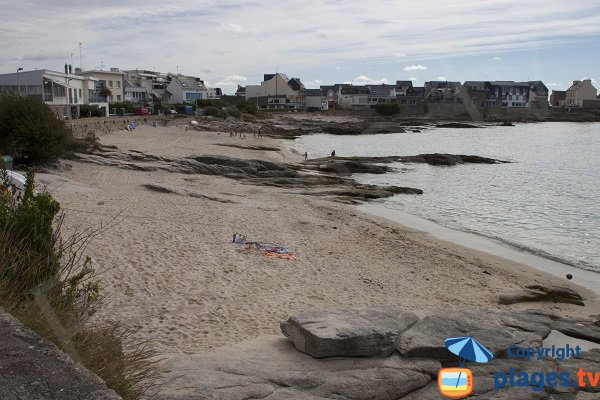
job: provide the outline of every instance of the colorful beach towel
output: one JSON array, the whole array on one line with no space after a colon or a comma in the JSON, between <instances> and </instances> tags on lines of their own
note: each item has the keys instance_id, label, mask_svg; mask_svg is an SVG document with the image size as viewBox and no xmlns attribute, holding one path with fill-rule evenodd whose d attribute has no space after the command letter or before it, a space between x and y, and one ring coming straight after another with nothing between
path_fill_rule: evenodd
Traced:
<instances>
[{"instance_id":1,"label":"colorful beach towel","mask_svg":"<svg viewBox=\"0 0 600 400\"><path fill-rule=\"evenodd\" d=\"M298 260L298 257L292 252L290 252L288 248L276 244L272 244L257 242L246 242L246 236L238 233L233 234L233 243L246 245L245 250L249 251L253 248L261 252L261 254L269 258L275 258L293 260Z\"/></svg>"}]
</instances>

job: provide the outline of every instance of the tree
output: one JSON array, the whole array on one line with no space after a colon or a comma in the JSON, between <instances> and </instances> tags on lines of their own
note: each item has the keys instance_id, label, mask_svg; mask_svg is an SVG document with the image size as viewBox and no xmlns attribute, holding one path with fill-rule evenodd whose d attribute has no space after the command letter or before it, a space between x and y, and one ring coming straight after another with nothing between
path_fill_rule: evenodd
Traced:
<instances>
[{"instance_id":1,"label":"tree","mask_svg":"<svg viewBox=\"0 0 600 400\"><path fill-rule=\"evenodd\" d=\"M112 94L111 90L108 88L104 87L99 91L99 95L105 97L110 97Z\"/></svg>"},{"instance_id":2,"label":"tree","mask_svg":"<svg viewBox=\"0 0 600 400\"><path fill-rule=\"evenodd\" d=\"M0 96L0 153L13 155L16 161L26 164L33 164L53 160L61 156L72 142L72 137L68 131L63 120L58 119L49 107L39 97L23 97L16 94L7 94Z\"/></svg>"}]
</instances>

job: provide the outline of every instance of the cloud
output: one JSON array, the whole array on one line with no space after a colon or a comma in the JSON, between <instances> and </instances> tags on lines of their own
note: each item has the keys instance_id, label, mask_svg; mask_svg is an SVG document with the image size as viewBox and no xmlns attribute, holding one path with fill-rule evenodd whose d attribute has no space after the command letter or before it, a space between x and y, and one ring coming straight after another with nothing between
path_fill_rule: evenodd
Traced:
<instances>
[{"instance_id":1,"label":"cloud","mask_svg":"<svg viewBox=\"0 0 600 400\"><path fill-rule=\"evenodd\" d=\"M220 80L212 85L207 85L213 87L219 87L223 89L221 90L227 91L231 91L237 89L237 86L245 84L247 82L247 78L243 76L239 75L232 75L225 77Z\"/></svg>"},{"instance_id":2,"label":"cloud","mask_svg":"<svg viewBox=\"0 0 600 400\"><path fill-rule=\"evenodd\" d=\"M426 66L422 65L418 64L420 65L410 65L403 68L404 71L421 71L429 69Z\"/></svg>"},{"instance_id":3,"label":"cloud","mask_svg":"<svg viewBox=\"0 0 600 400\"><path fill-rule=\"evenodd\" d=\"M59 60L64 61L67 59L68 55L66 51L51 50L49 51L41 50L36 53L30 54L26 54L21 57L21 60L28 61L40 61Z\"/></svg>"},{"instance_id":4,"label":"cloud","mask_svg":"<svg viewBox=\"0 0 600 400\"><path fill-rule=\"evenodd\" d=\"M341 70L342 67L340 66L336 66L335 69L337 70Z\"/></svg>"},{"instance_id":5,"label":"cloud","mask_svg":"<svg viewBox=\"0 0 600 400\"><path fill-rule=\"evenodd\" d=\"M545 84L548 86L560 86L561 84L562 83L557 83L552 82Z\"/></svg>"},{"instance_id":6,"label":"cloud","mask_svg":"<svg viewBox=\"0 0 600 400\"><path fill-rule=\"evenodd\" d=\"M234 33L239 33L242 31L242 27L240 25L233 23L221 23L220 28L221 26L221 29L227 32Z\"/></svg>"},{"instance_id":7,"label":"cloud","mask_svg":"<svg viewBox=\"0 0 600 400\"><path fill-rule=\"evenodd\" d=\"M498 61L502 60L502 58L498 56L496 56L495 55L494 60Z\"/></svg>"},{"instance_id":8,"label":"cloud","mask_svg":"<svg viewBox=\"0 0 600 400\"><path fill-rule=\"evenodd\" d=\"M592 84L594 85L598 83L596 79L592 78L586 76L586 77L581 78L580 80L582 81L588 79L590 79Z\"/></svg>"},{"instance_id":9,"label":"cloud","mask_svg":"<svg viewBox=\"0 0 600 400\"><path fill-rule=\"evenodd\" d=\"M438 76L437 79L439 81L447 81L446 77L442 76Z\"/></svg>"},{"instance_id":10,"label":"cloud","mask_svg":"<svg viewBox=\"0 0 600 400\"><path fill-rule=\"evenodd\" d=\"M331 37L333 37L333 33L330 31L322 29L318 29L316 33L316 36L322 39L327 39Z\"/></svg>"},{"instance_id":11,"label":"cloud","mask_svg":"<svg viewBox=\"0 0 600 400\"><path fill-rule=\"evenodd\" d=\"M365 85L369 84L373 85L384 84L390 83L389 82L386 78L376 79L371 78L369 74L365 74L367 75L361 75L355 78L351 83L354 85Z\"/></svg>"},{"instance_id":12,"label":"cloud","mask_svg":"<svg viewBox=\"0 0 600 400\"><path fill-rule=\"evenodd\" d=\"M415 77L409 77L408 80L412 81L416 81L419 79Z\"/></svg>"},{"instance_id":13,"label":"cloud","mask_svg":"<svg viewBox=\"0 0 600 400\"><path fill-rule=\"evenodd\" d=\"M315 79L311 81L302 81L305 87L310 89L319 88L323 83L322 81L318 79Z\"/></svg>"}]
</instances>

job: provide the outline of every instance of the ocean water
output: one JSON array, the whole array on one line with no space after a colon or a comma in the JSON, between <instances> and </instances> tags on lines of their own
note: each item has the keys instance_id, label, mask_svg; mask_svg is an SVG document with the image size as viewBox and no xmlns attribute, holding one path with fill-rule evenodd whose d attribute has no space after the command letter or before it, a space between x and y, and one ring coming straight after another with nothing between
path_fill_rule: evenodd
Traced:
<instances>
[{"instance_id":1,"label":"ocean water","mask_svg":"<svg viewBox=\"0 0 600 400\"><path fill-rule=\"evenodd\" d=\"M530 123L511 127L491 126L475 129L433 128L419 132L353 136L341 136L318 134L297 138L292 147L301 154L307 151L310 158L328 156L334 148L338 156L370 156L415 155L423 153L443 153L476 155L511 161L511 164L469 164L450 167L438 167L415 163L390 164L397 171L381 175L357 174L353 176L359 182L383 185L409 186L424 189L424 195L400 195L380 201L380 206L391 212L398 210L424 218L450 228L471 232L498 240L527 251L579 267L600 272L600 123Z\"/></svg>"}]
</instances>

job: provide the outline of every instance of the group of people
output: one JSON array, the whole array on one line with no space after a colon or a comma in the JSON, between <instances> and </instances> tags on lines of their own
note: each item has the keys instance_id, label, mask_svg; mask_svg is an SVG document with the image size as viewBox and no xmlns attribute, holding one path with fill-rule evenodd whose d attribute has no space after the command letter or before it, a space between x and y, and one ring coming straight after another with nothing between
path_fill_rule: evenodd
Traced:
<instances>
[{"instance_id":1,"label":"group of people","mask_svg":"<svg viewBox=\"0 0 600 400\"><path fill-rule=\"evenodd\" d=\"M304 154L303 153L304 159L305 163L308 159L308 154L306 150ZM331 157L334 158L336 154L335 149L331 152Z\"/></svg>"},{"instance_id":2,"label":"group of people","mask_svg":"<svg viewBox=\"0 0 600 400\"><path fill-rule=\"evenodd\" d=\"M240 128L241 129L235 128L233 128L229 130L230 137L238 136L238 133L241 139L246 139L247 137L246 133ZM253 137L262 137L261 129L259 127L257 130L253 131Z\"/></svg>"}]
</instances>

